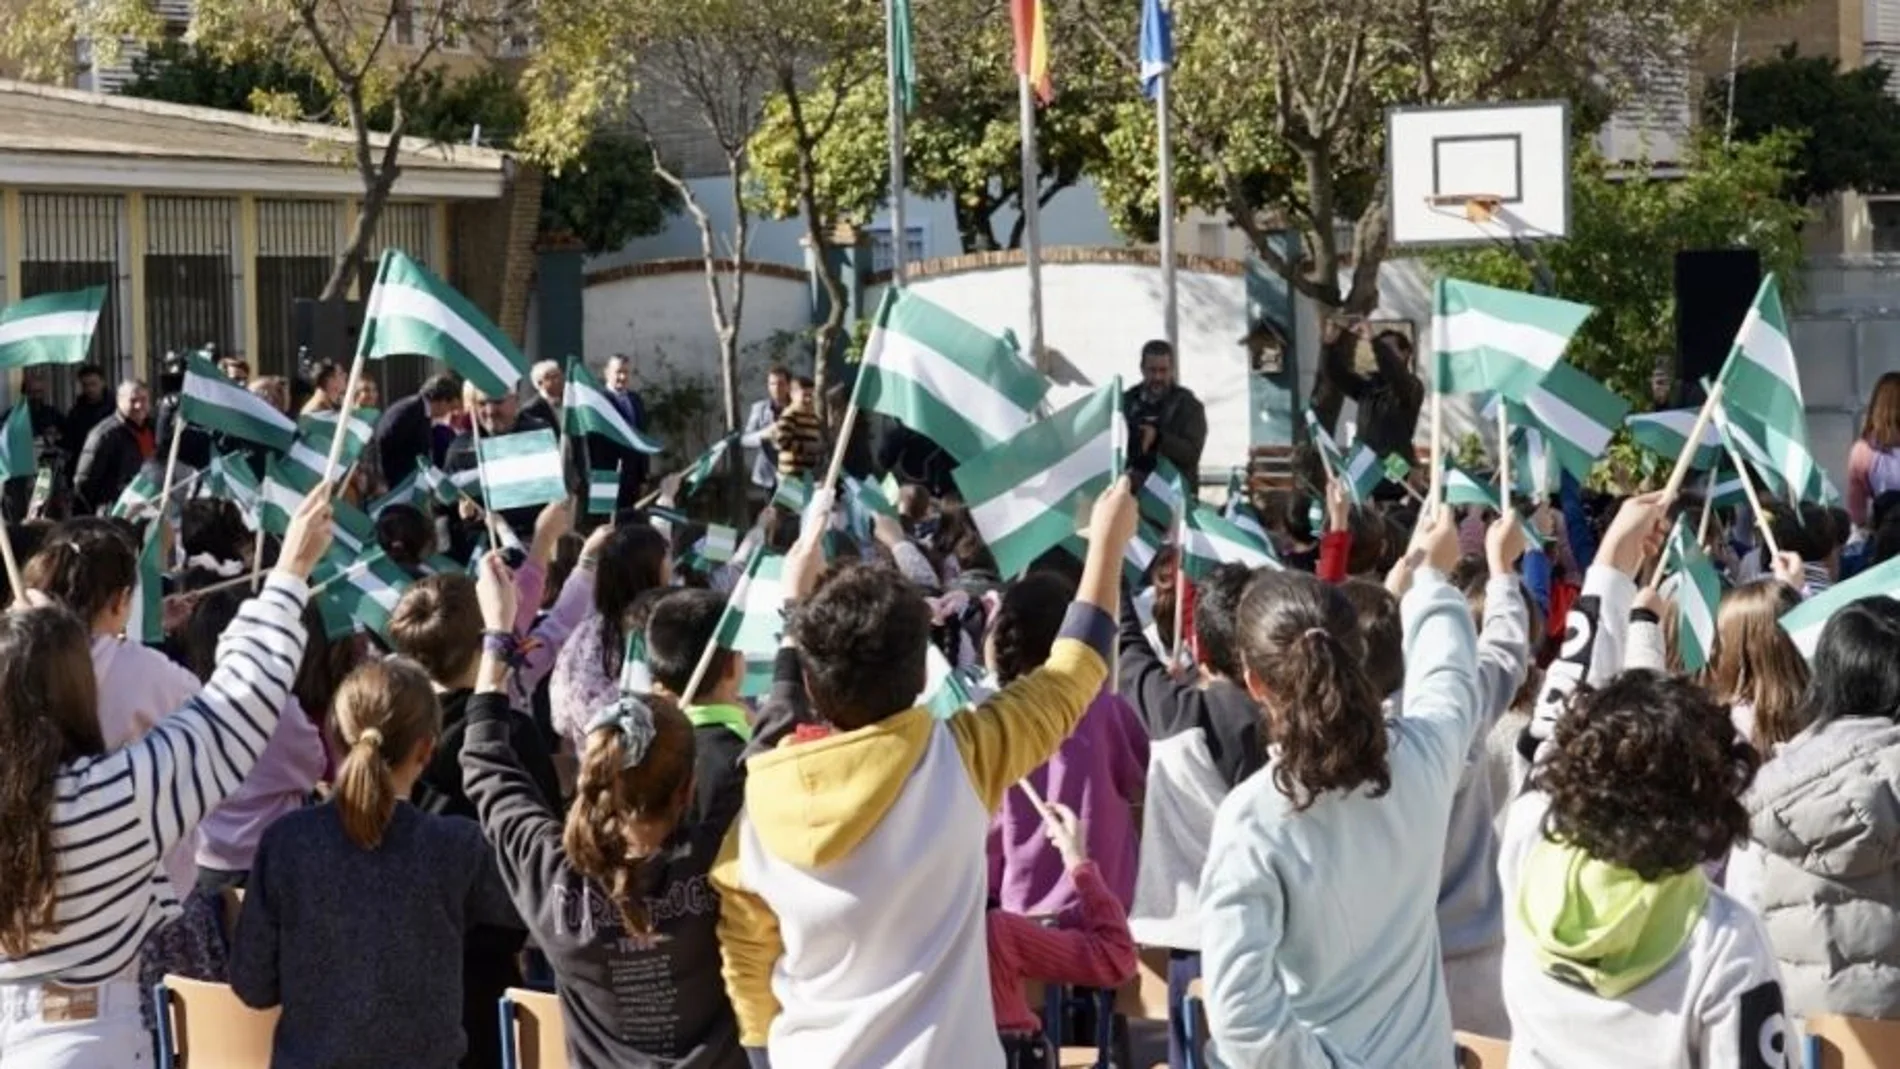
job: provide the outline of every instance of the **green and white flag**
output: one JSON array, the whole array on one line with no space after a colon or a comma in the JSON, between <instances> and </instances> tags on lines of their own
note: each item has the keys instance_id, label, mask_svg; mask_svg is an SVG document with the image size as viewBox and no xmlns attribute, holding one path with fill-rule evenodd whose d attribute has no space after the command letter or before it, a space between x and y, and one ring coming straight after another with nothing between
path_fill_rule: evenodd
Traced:
<instances>
[{"instance_id":1,"label":"green and white flag","mask_svg":"<svg viewBox=\"0 0 1900 1069\"><path fill-rule=\"evenodd\" d=\"M970 689L933 642L927 646L925 688L916 703L927 710L933 718L942 720L951 718L975 703Z\"/></svg>"},{"instance_id":2,"label":"green and white flag","mask_svg":"<svg viewBox=\"0 0 1900 1069\"><path fill-rule=\"evenodd\" d=\"M345 549L355 558L368 551L376 549L378 545L374 520L366 513L345 501L339 499L332 502L333 522L333 546Z\"/></svg>"},{"instance_id":3,"label":"green and white flag","mask_svg":"<svg viewBox=\"0 0 1900 1069\"><path fill-rule=\"evenodd\" d=\"M1374 492L1385 479L1385 472L1378 454L1361 440L1354 443L1343 459L1339 475L1355 504L1363 504L1370 500Z\"/></svg>"},{"instance_id":4,"label":"green and white flag","mask_svg":"<svg viewBox=\"0 0 1900 1069\"><path fill-rule=\"evenodd\" d=\"M22 478L34 474L39 470L29 404L16 404L0 430L0 479Z\"/></svg>"},{"instance_id":5,"label":"green and white flag","mask_svg":"<svg viewBox=\"0 0 1900 1069\"><path fill-rule=\"evenodd\" d=\"M756 552L735 585L718 625L716 639L720 648L736 652L744 658L746 671L741 693L748 698L763 695L769 688L773 663L783 635L783 607L786 599L782 582L783 555L769 552Z\"/></svg>"},{"instance_id":6,"label":"green and white flag","mask_svg":"<svg viewBox=\"0 0 1900 1069\"><path fill-rule=\"evenodd\" d=\"M1158 459L1155 468L1142 483L1137 492L1137 503L1142 520L1165 529L1171 530L1189 499L1185 483L1177 469L1165 459Z\"/></svg>"},{"instance_id":7,"label":"green and white flag","mask_svg":"<svg viewBox=\"0 0 1900 1069\"><path fill-rule=\"evenodd\" d=\"M1626 422L1634 441L1672 464L1687 449L1690 435L1694 432L1699 413L1699 409L1676 409L1630 415ZM1692 470L1707 471L1722 458L1723 448L1720 429L1713 420L1706 424L1691 461Z\"/></svg>"},{"instance_id":8,"label":"green and white flag","mask_svg":"<svg viewBox=\"0 0 1900 1069\"><path fill-rule=\"evenodd\" d=\"M661 452L661 446L634 427L613 402L607 392L579 358L571 358L567 369L562 414L565 433L571 436L593 434L604 436L631 450L650 455Z\"/></svg>"},{"instance_id":9,"label":"green and white flag","mask_svg":"<svg viewBox=\"0 0 1900 1069\"><path fill-rule=\"evenodd\" d=\"M81 364L86 362L97 322L107 296L106 287L98 286L78 291L46 294L26 299L0 309L0 369L44 364Z\"/></svg>"},{"instance_id":10,"label":"green and white flag","mask_svg":"<svg viewBox=\"0 0 1900 1069\"><path fill-rule=\"evenodd\" d=\"M880 305L859 372L858 403L862 409L890 416L932 440L960 462L966 462L1015 438L1030 422L1046 392L1047 382L1021 355L1012 337L993 335L905 288L889 287Z\"/></svg>"},{"instance_id":11,"label":"green and white flag","mask_svg":"<svg viewBox=\"0 0 1900 1069\"><path fill-rule=\"evenodd\" d=\"M327 601L356 623L380 635L386 634L389 621L399 601L412 582L407 572L389 558L380 547L373 547L359 560L328 581L318 596Z\"/></svg>"},{"instance_id":12,"label":"green and white flag","mask_svg":"<svg viewBox=\"0 0 1900 1069\"><path fill-rule=\"evenodd\" d=\"M527 361L514 342L465 297L402 252L389 248L383 253L374 287L367 301L358 350L370 360L396 355L421 355L440 359L489 398L512 393L528 370Z\"/></svg>"},{"instance_id":13,"label":"green and white flag","mask_svg":"<svg viewBox=\"0 0 1900 1069\"><path fill-rule=\"evenodd\" d=\"M1562 469L1581 481L1586 480L1597 461L1607 452L1611 440L1629 412L1630 406L1622 397L1567 362L1560 362L1522 404L1508 399L1510 422L1517 426L1534 426L1545 432L1548 445ZM1495 408L1487 406L1485 416L1495 417Z\"/></svg>"},{"instance_id":14,"label":"green and white flag","mask_svg":"<svg viewBox=\"0 0 1900 1069\"><path fill-rule=\"evenodd\" d=\"M1209 507L1197 505L1186 513L1183 529L1182 550L1183 569L1191 580L1202 581L1222 564L1237 563L1252 568L1279 567L1279 563L1268 545L1223 519Z\"/></svg>"},{"instance_id":15,"label":"green and white flag","mask_svg":"<svg viewBox=\"0 0 1900 1069\"><path fill-rule=\"evenodd\" d=\"M595 469L589 472L587 511L590 516L611 515L617 510L620 481L620 472L616 469Z\"/></svg>"},{"instance_id":16,"label":"green and white flag","mask_svg":"<svg viewBox=\"0 0 1900 1069\"><path fill-rule=\"evenodd\" d=\"M1725 462L1717 471L1714 481L1705 492L1713 499L1713 508L1725 508L1736 507L1747 503L1747 491L1742 482L1742 476L1735 467Z\"/></svg>"},{"instance_id":17,"label":"green and white flag","mask_svg":"<svg viewBox=\"0 0 1900 1069\"><path fill-rule=\"evenodd\" d=\"M878 484L867 480L859 480L847 475L840 475L841 491L838 502L846 530L862 544L873 539L875 517L897 518L896 506L886 496Z\"/></svg>"},{"instance_id":18,"label":"green and white flag","mask_svg":"<svg viewBox=\"0 0 1900 1069\"><path fill-rule=\"evenodd\" d=\"M149 513L155 512L161 494L160 477L142 469L124 489L109 510L108 515L114 518L138 519Z\"/></svg>"},{"instance_id":19,"label":"green and white flag","mask_svg":"<svg viewBox=\"0 0 1900 1069\"><path fill-rule=\"evenodd\" d=\"M726 563L733 559L737 551L740 535L736 528L715 524L709 525L699 547L701 558L712 563Z\"/></svg>"},{"instance_id":20,"label":"green and white flag","mask_svg":"<svg viewBox=\"0 0 1900 1069\"><path fill-rule=\"evenodd\" d=\"M1315 413L1310 408L1305 411L1304 416L1309 438L1319 452L1326 471L1336 477L1343 461L1343 453L1333 435L1325 429Z\"/></svg>"},{"instance_id":21,"label":"green and white flag","mask_svg":"<svg viewBox=\"0 0 1900 1069\"><path fill-rule=\"evenodd\" d=\"M242 516L247 527L256 530L259 499L259 482L245 457L214 452L200 487L206 495L231 500Z\"/></svg>"},{"instance_id":22,"label":"green and white flag","mask_svg":"<svg viewBox=\"0 0 1900 1069\"><path fill-rule=\"evenodd\" d=\"M159 537L160 524L154 523L147 530L143 545L137 559L137 573L131 601L131 610L126 622L126 640L147 645L160 645L165 639L163 624L164 568L162 548Z\"/></svg>"},{"instance_id":23,"label":"green and white flag","mask_svg":"<svg viewBox=\"0 0 1900 1069\"><path fill-rule=\"evenodd\" d=\"M771 503L795 514L802 516L812 502L813 488L809 475L781 476L775 489Z\"/></svg>"},{"instance_id":24,"label":"green and white flag","mask_svg":"<svg viewBox=\"0 0 1900 1069\"><path fill-rule=\"evenodd\" d=\"M1497 392L1524 402L1560 362L1573 335L1594 310L1591 306L1451 279L1440 279L1435 286L1433 330L1434 389L1441 393Z\"/></svg>"},{"instance_id":25,"label":"green and white flag","mask_svg":"<svg viewBox=\"0 0 1900 1069\"><path fill-rule=\"evenodd\" d=\"M566 495L562 458L553 431L545 429L536 429L497 436L483 437L479 444L479 464L485 481L488 508L501 511L540 506L563 499Z\"/></svg>"},{"instance_id":26,"label":"green and white flag","mask_svg":"<svg viewBox=\"0 0 1900 1069\"><path fill-rule=\"evenodd\" d=\"M737 441L740 435L733 434L719 440L702 453L685 472L682 479L681 497L690 496L709 478L714 474L729 448Z\"/></svg>"},{"instance_id":27,"label":"green and white flag","mask_svg":"<svg viewBox=\"0 0 1900 1069\"><path fill-rule=\"evenodd\" d=\"M511 526L499 513L493 513L493 527L500 535L500 548L503 553L518 552L525 552L525 547ZM485 521L482 528L476 535L469 563L466 570L472 574L478 574L480 560L491 551L491 540L488 525Z\"/></svg>"},{"instance_id":28,"label":"green and white flag","mask_svg":"<svg viewBox=\"0 0 1900 1069\"><path fill-rule=\"evenodd\" d=\"M393 506L402 506L421 509L426 508L432 496L424 483L425 476L423 467L418 466L417 470L410 473L383 495L370 503L368 511L373 518L379 518L384 511Z\"/></svg>"},{"instance_id":29,"label":"green and white flag","mask_svg":"<svg viewBox=\"0 0 1900 1069\"><path fill-rule=\"evenodd\" d=\"M1443 483L1446 504L1477 506L1496 510L1500 508L1499 498L1491 485L1476 478L1457 465L1447 463Z\"/></svg>"},{"instance_id":30,"label":"green and white flag","mask_svg":"<svg viewBox=\"0 0 1900 1069\"><path fill-rule=\"evenodd\" d=\"M1120 415L1118 378L1025 429L1011 440L958 466L953 475L978 530L988 544L1004 579L1022 574L1036 558L1074 533L1091 502L1109 486L1111 472L1123 469L1113 428Z\"/></svg>"},{"instance_id":31,"label":"green and white flag","mask_svg":"<svg viewBox=\"0 0 1900 1069\"><path fill-rule=\"evenodd\" d=\"M200 352L187 355L187 364L180 403L181 414L188 423L278 450L287 450L297 435L297 424L268 401L231 380Z\"/></svg>"},{"instance_id":32,"label":"green and white flag","mask_svg":"<svg viewBox=\"0 0 1900 1069\"><path fill-rule=\"evenodd\" d=\"M1826 623L1840 609L1857 601L1870 598L1900 598L1900 556L1867 570L1808 599L1781 617L1780 623L1804 656L1811 660Z\"/></svg>"},{"instance_id":33,"label":"green and white flag","mask_svg":"<svg viewBox=\"0 0 1900 1069\"><path fill-rule=\"evenodd\" d=\"M620 693L625 694L644 694L652 691L653 683L644 634L637 628L631 630L626 637L625 650L618 682Z\"/></svg>"},{"instance_id":34,"label":"green and white flag","mask_svg":"<svg viewBox=\"0 0 1900 1069\"><path fill-rule=\"evenodd\" d=\"M1733 438L1747 440L1764 455L1763 476L1804 500L1826 501L1835 494L1810 449L1804 398L1776 276L1771 273L1763 280L1718 379Z\"/></svg>"},{"instance_id":35,"label":"green and white flag","mask_svg":"<svg viewBox=\"0 0 1900 1069\"><path fill-rule=\"evenodd\" d=\"M376 409L352 409L349 416L347 435L340 467L348 468L375 437L375 428L380 412ZM333 410L314 412L302 417L297 424L298 435L322 451L326 458L339 422L340 412Z\"/></svg>"},{"instance_id":36,"label":"green and white flag","mask_svg":"<svg viewBox=\"0 0 1900 1069\"><path fill-rule=\"evenodd\" d=\"M1664 566L1679 577L1675 591L1678 613L1677 648L1686 672L1697 672L1709 663L1716 637L1716 618L1722 594L1721 581L1717 568L1699 546L1685 516L1679 518L1665 549Z\"/></svg>"},{"instance_id":37,"label":"green and white flag","mask_svg":"<svg viewBox=\"0 0 1900 1069\"><path fill-rule=\"evenodd\" d=\"M1806 451L1805 445L1794 447L1791 460L1787 444L1779 440L1763 420L1751 413L1729 407L1725 401L1716 406L1712 422L1738 456L1754 468L1759 480L1768 487L1771 496L1832 505L1840 502L1840 495L1826 471ZM1790 462L1793 467L1781 468L1783 462Z\"/></svg>"},{"instance_id":38,"label":"green and white flag","mask_svg":"<svg viewBox=\"0 0 1900 1069\"><path fill-rule=\"evenodd\" d=\"M305 498L321 480L320 473L311 471L303 465L291 462L286 458L273 458L267 464L266 473L259 490L259 521L267 533L281 537L287 532L290 521Z\"/></svg>"}]
</instances>

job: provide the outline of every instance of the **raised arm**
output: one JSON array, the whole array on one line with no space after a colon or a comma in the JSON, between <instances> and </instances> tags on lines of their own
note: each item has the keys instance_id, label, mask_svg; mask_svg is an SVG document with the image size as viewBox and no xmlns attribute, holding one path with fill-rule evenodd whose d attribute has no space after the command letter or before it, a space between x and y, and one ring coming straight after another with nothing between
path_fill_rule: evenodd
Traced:
<instances>
[{"instance_id":1,"label":"raised arm","mask_svg":"<svg viewBox=\"0 0 1900 1069\"><path fill-rule=\"evenodd\" d=\"M1521 525L1513 516L1505 515L1487 530L1486 549L1490 576L1486 585L1484 618L1478 641L1479 684L1481 693L1482 733L1509 707L1524 679L1529 663L1529 619L1515 565L1526 544Z\"/></svg>"},{"instance_id":2,"label":"raised arm","mask_svg":"<svg viewBox=\"0 0 1900 1069\"><path fill-rule=\"evenodd\" d=\"M1447 782L1456 782L1482 720L1475 633L1466 599L1444 578L1459 556L1457 527L1451 509L1440 507L1434 521L1419 527L1407 556L1388 581L1400 595L1404 643L1404 719L1428 727L1419 736Z\"/></svg>"}]
</instances>

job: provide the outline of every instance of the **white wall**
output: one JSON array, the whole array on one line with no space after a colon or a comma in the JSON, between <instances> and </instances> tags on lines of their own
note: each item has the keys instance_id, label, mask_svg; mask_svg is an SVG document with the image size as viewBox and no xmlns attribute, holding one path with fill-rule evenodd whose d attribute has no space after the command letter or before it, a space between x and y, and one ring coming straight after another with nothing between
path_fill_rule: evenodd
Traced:
<instances>
[{"instance_id":1,"label":"white wall","mask_svg":"<svg viewBox=\"0 0 1900 1069\"><path fill-rule=\"evenodd\" d=\"M1163 301L1158 268L1129 265L1088 264L1043 265L1045 343L1076 369L1083 384L1061 387L1056 394L1059 404L1119 374L1129 386L1139 377L1139 351L1144 341L1161 336ZM1201 466L1210 478L1224 479L1227 471L1246 460L1249 421L1246 354L1237 342L1246 330L1246 301L1242 277L1184 272L1179 275L1181 381L1201 398L1207 409L1209 436ZM919 279L913 286L919 294L992 331L1013 330L1026 344L1029 335L1025 269L1014 267ZM882 292L867 296L867 307L874 307Z\"/></svg>"}]
</instances>

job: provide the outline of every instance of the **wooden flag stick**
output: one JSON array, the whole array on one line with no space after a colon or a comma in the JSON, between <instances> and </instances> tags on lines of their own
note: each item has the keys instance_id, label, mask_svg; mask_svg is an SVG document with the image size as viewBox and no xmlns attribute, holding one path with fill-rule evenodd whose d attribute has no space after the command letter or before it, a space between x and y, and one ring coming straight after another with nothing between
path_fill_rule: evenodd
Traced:
<instances>
[{"instance_id":1,"label":"wooden flag stick","mask_svg":"<svg viewBox=\"0 0 1900 1069\"><path fill-rule=\"evenodd\" d=\"M1502 512L1509 512L1511 507L1512 494L1508 404L1500 396L1496 401L1497 415L1497 432L1498 466L1500 489L1500 499L1503 504Z\"/></svg>"},{"instance_id":2,"label":"wooden flag stick","mask_svg":"<svg viewBox=\"0 0 1900 1069\"><path fill-rule=\"evenodd\" d=\"M336 477L346 442L349 420L359 386L366 357L360 345L353 361L343 396L338 403L336 428L324 471L324 481L330 481Z\"/></svg>"},{"instance_id":3,"label":"wooden flag stick","mask_svg":"<svg viewBox=\"0 0 1900 1069\"><path fill-rule=\"evenodd\" d=\"M254 592L260 588L264 572L262 557L265 547L266 531L262 523L261 504L259 504L252 567L252 571L249 577L252 582L252 588Z\"/></svg>"},{"instance_id":4,"label":"wooden flag stick","mask_svg":"<svg viewBox=\"0 0 1900 1069\"><path fill-rule=\"evenodd\" d=\"M710 669L714 657L720 648L717 634L704 648L686 687L679 696L679 704L682 710L692 705ZM731 611L731 601L748 587L747 577L753 560L759 550L759 544L755 544L737 565L740 577L728 602L727 611Z\"/></svg>"},{"instance_id":5,"label":"wooden flag stick","mask_svg":"<svg viewBox=\"0 0 1900 1069\"><path fill-rule=\"evenodd\" d=\"M470 426L473 445L476 457L476 466L480 496L480 504L489 534L491 551L498 551L502 549L502 542L496 517L489 503L489 498L481 452L480 412L473 412L471 416Z\"/></svg>"},{"instance_id":6,"label":"wooden flag stick","mask_svg":"<svg viewBox=\"0 0 1900 1069\"><path fill-rule=\"evenodd\" d=\"M186 423L182 411L182 395L179 404L174 410L173 415L174 421L173 432L168 448L168 455L163 477L158 508L158 514L161 520L166 516L170 499L172 482L178 460L183 433Z\"/></svg>"},{"instance_id":7,"label":"wooden flag stick","mask_svg":"<svg viewBox=\"0 0 1900 1069\"><path fill-rule=\"evenodd\" d=\"M1713 514L1713 503L1718 482L1719 464L1711 467L1707 482L1704 501L1698 526L1697 543L1699 547L1706 545L1708 528Z\"/></svg>"},{"instance_id":8,"label":"wooden flag stick","mask_svg":"<svg viewBox=\"0 0 1900 1069\"><path fill-rule=\"evenodd\" d=\"M1428 492L1423 503L1422 516L1432 514L1441 504L1444 490L1443 451L1444 446L1442 404L1443 396L1434 383L1430 407L1431 426L1430 445L1430 462Z\"/></svg>"},{"instance_id":9,"label":"wooden flag stick","mask_svg":"<svg viewBox=\"0 0 1900 1069\"><path fill-rule=\"evenodd\" d=\"M1175 603L1171 652L1175 664L1179 665L1184 644L1185 591L1187 582L1185 567L1186 550L1185 527L1185 502L1178 508L1174 525L1176 554L1175 579Z\"/></svg>"},{"instance_id":10,"label":"wooden flag stick","mask_svg":"<svg viewBox=\"0 0 1900 1069\"><path fill-rule=\"evenodd\" d=\"M0 556L3 560L15 603L20 603L25 587L22 572L15 553L7 523L0 517Z\"/></svg>"},{"instance_id":11,"label":"wooden flag stick","mask_svg":"<svg viewBox=\"0 0 1900 1069\"><path fill-rule=\"evenodd\" d=\"M1696 451L1723 393L1723 386L1718 380L1710 387L1709 392L1668 481L1664 489L1664 501L1674 500L1689 472Z\"/></svg>"},{"instance_id":12,"label":"wooden flag stick","mask_svg":"<svg viewBox=\"0 0 1900 1069\"><path fill-rule=\"evenodd\" d=\"M1781 551L1772 531L1772 526L1763 508L1753 480L1748 471L1747 466L1735 452L1725 434L1724 439L1724 448L1736 468L1744 491L1755 519L1756 526L1772 556L1779 556Z\"/></svg>"},{"instance_id":13,"label":"wooden flag stick","mask_svg":"<svg viewBox=\"0 0 1900 1069\"><path fill-rule=\"evenodd\" d=\"M821 490L834 490L838 480L851 436L854 432L859 412L859 397L867 372L876 360L878 350L874 347L867 346L863 359L860 363L830 462Z\"/></svg>"}]
</instances>

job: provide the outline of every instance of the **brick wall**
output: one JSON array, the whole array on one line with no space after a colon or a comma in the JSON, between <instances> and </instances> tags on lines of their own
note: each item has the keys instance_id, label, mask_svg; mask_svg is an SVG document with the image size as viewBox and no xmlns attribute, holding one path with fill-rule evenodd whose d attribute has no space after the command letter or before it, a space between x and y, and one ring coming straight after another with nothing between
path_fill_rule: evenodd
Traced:
<instances>
[{"instance_id":1,"label":"brick wall","mask_svg":"<svg viewBox=\"0 0 1900 1069\"><path fill-rule=\"evenodd\" d=\"M518 162L500 200L458 203L450 206L450 248L449 281L518 342L525 344L527 304L534 284L535 252L543 177L536 169Z\"/></svg>"}]
</instances>

